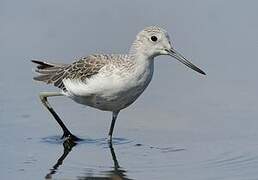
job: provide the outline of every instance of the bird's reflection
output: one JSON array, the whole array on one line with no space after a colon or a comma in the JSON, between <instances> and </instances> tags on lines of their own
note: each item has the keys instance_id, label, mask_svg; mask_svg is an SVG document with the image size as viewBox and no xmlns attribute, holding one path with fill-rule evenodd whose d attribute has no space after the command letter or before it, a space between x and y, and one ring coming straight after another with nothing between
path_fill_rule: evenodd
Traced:
<instances>
[{"instance_id":1,"label":"bird's reflection","mask_svg":"<svg viewBox=\"0 0 258 180\"><path fill-rule=\"evenodd\" d=\"M63 142L63 146L64 150L63 153L57 161L55 165L51 168L49 173L45 176L45 179L52 179L52 175L54 175L58 169L60 165L61 166L63 163L63 162L69 153L70 153L72 149L77 143L70 139L68 139Z\"/></svg>"},{"instance_id":2,"label":"bird's reflection","mask_svg":"<svg viewBox=\"0 0 258 180\"><path fill-rule=\"evenodd\" d=\"M78 180L131 180L127 177L126 173L127 171L123 169L123 168L119 166L118 160L115 153L112 142L109 142L109 147L112 158L114 165L113 164L113 169L108 171L103 171L100 173L105 175L103 176L95 176L89 173L85 173L88 175L84 176L77 176ZM77 145L77 143L70 139L68 139L64 141L63 146L64 150L63 153L58 159L56 163L50 170L50 171L45 177L45 179L51 179L54 177L52 177L58 170L58 169L63 163L65 159L72 150L73 147Z\"/></svg>"}]
</instances>

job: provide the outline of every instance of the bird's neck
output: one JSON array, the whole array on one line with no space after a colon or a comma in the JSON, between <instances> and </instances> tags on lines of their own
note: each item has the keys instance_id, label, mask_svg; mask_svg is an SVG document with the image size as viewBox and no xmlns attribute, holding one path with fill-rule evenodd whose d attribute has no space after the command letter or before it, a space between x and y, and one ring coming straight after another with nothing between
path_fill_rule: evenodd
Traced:
<instances>
[{"instance_id":1,"label":"bird's neck","mask_svg":"<svg viewBox=\"0 0 258 180\"><path fill-rule=\"evenodd\" d=\"M147 54L144 48L143 42L142 42L140 38L139 40L138 37L132 44L130 48L129 55L133 61L134 60L137 64L152 64L153 62L154 56L150 56L152 55L148 53Z\"/></svg>"},{"instance_id":2,"label":"bird's neck","mask_svg":"<svg viewBox=\"0 0 258 180\"><path fill-rule=\"evenodd\" d=\"M137 82L145 84L147 83L147 85L150 81L152 77L154 69L154 59L145 55L146 54L140 53L133 53L135 54L130 54L130 58L133 62L134 66L134 76L137 80Z\"/></svg>"},{"instance_id":3,"label":"bird's neck","mask_svg":"<svg viewBox=\"0 0 258 180\"><path fill-rule=\"evenodd\" d=\"M153 65L154 58L152 57L147 56L146 54L135 51L132 55L132 53L129 53L130 58L134 63L136 66L137 67L142 67L146 68L151 65Z\"/></svg>"},{"instance_id":4,"label":"bird's neck","mask_svg":"<svg viewBox=\"0 0 258 180\"><path fill-rule=\"evenodd\" d=\"M149 56L148 54L143 51L141 47L141 43L136 40L132 45L129 52L130 59L131 59L136 62L134 63L141 64L145 64L152 63L154 57Z\"/></svg>"},{"instance_id":5,"label":"bird's neck","mask_svg":"<svg viewBox=\"0 0 258 180\"><path fill-rule=\"evenodd\" d=\"M135 69L139 74L144 73L147 71L151 71L151 75L152 74L154 66L154 57L151 56L146 53L145 52L143 49L143 42L139 40L141 39L136 39L133 43L130 49L129 54L131 60L134 61L135 66L134 70Z\"/></svg>"}]
</instances>

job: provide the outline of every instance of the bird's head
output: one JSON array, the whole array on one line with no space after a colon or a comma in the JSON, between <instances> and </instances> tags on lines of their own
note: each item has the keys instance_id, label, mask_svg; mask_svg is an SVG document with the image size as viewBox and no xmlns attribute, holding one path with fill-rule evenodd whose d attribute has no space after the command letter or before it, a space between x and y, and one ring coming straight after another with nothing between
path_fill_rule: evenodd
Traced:
<instances>
[{"instance_id":1,"label":"bird's head","mask_svg":"<svg viewBox=\"0 0 258 180\"><path fill-rule=\"evenodd\" d=\"M131 49L131 53L139 53L149 58L153 58L160 55L167 55L171 56L187 66L196 71L200 73L205 75L205 72L200 69L194 65L190 62L178 52L174 49L172 45L168 34L167 31L161 28L155 26L151 26L146 28L137 34L136 39L133 44Z\"/></svg>"}]
</instances>

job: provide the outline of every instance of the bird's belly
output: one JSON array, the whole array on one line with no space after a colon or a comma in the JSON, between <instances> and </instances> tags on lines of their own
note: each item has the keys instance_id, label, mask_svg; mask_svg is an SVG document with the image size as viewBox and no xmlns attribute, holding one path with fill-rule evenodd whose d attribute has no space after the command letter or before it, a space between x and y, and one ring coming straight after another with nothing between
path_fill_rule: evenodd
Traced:
<instances>
[{"instance_id":1,"label":"bird's belly","mask_svg":"<svg viewBox=\"0 0 258 180\"><path fill-rule=\"evenodd\" d=\"M107 111L115 111L123 109L129 106L130 105L141 95L145 88L139 87L137 88L133 88L126 91L121 92L112 94L107 95L109 96L104 95L100 95L96 94L88 96L75 96L71 97L72 99L78 103L92 107L102 110Z\"/></svg>"},{"instance_id":2,"label":"bird's belly","mask_svg":"<svg viewBox=\"0 0 258 180\"><path fill-rule=\"evenodd\" d=\"M122 75L118 75L114 73L112 75L108 76L101 74L92 77L85 82L68 80L64 81L65 86L68 91L67 95L77 102L81 104L87 105L101 110L110 111L114 111L123 109L127 107L135 101L142 93L148 85L152 78L153 70L153 66L150 68L146 68L139 72L141 73L134 72L134 74Z\"/></svg>"}]
</instances>

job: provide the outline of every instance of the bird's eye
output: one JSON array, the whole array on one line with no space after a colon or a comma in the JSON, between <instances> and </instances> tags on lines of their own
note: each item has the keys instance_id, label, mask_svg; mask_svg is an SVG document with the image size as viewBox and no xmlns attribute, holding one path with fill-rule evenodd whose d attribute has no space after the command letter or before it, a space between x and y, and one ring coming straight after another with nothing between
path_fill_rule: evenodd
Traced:
<instances>
[{"instance_id":1,"label":"bird's eye","mask_svg":"<svg viewBox=\"0 0 258 180\"><path fill-rule=\"evenodd\" d=\"M158 41L157 40L157 37L155 36L151 36L151 40L154 42Z\"/></svg>"}]
</instances>

